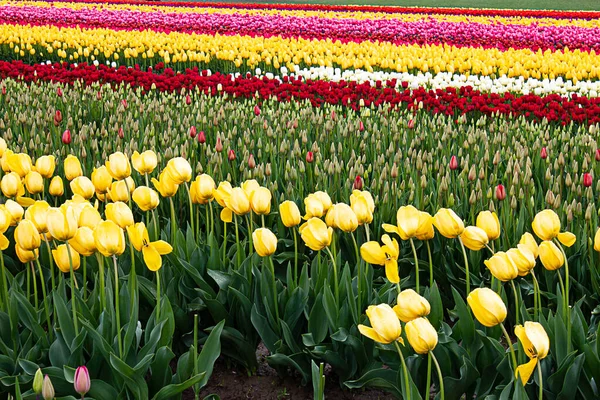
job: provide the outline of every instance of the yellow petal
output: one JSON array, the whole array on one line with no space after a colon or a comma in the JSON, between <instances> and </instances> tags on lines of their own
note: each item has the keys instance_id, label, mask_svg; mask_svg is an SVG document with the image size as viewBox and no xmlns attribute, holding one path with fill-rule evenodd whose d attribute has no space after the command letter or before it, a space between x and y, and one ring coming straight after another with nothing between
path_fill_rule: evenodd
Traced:
<instances>
[{"instance_id":1,"label":"yellow petal","mask_svg":"<svg viewBox=\"0 0 600 400\"><path fill-rule=\"evenodd\" d=\"M233 219L232 215L232 211L228 208L223 208L220 214L220 217L222 221L227 223L231 223Z\"/></svg>"},{"instance_id":2,"label":"yellow petal","mask_svg":"<svg viewBox=\"0 0 600 400\"><path fill-rule=\"evenodd\" d=\"M137 230L138 225L137 224L135 225L131 225L126 227L127 232L132 245L138 251L142 251L142 249L144 245L142 239L142 237L139 233L138 228Z\"/></svg>"},{"instance_id":3,"label":"yellow petal","mask_svg":"<svg viewBox=\"0 0 600 400\"><path fill-rule=\"evenodd\" d=\"M576 237L573 233L569 232L562 232L557 235L559 242L568 247L571 247L576 241Z\"/></svg>"},{"instance_id":4,"label":"yellow petal","mask_svg":"<svg viewBox=\"0 0 600 400\"><path fill-rule=\"evenodd\" d=\"M532 343L529 339L526 332L525 328L521 325L517 325L514 330L515 334L521 342L522 345L528 357L532 358L536 357L536 352L535 348Z\"/></svg>"},{"instance_id":5,"label":"yellow petal","mask_svg":"<svg viewBox=\"0 0 600 400\"><path fill-rule=\"evenodd\" d=\"M392 283L396 284L400 282L400 280L398 272L398 267L397 260L393 259L389 259L391 260L386 260L385 265L386 276L388 280Z\"/></svg>"},{"instance_id":6,"label":"yellow petal","mask_svg":"<svg viewBox=\"0 0 600 400\"><path fill-rule=\"evenodd\" d=\"M382 224L382 227L386 232L391 233L395 233L399 235L400 235L400 233L397 226L389 224Z\"/></svg>"},{"instance_id":7,"label":"yellow petal","mask_svg":"<svg viewBox=\"0 0 600 400\"><path fill-rule=\"evenodd\" d=\"M379 343L386 343L386 342L373 328L360 324L359 323L358 328L361 334Z\"/></svg>"},{"instance_id":8,"label":"yellow petal","mask_svg":"<svg viewBox=\"0 0 600 400\"><path fill-rule=\"evenodd\" d=\"M153 247L157 250L160 255L164 255L169 254L171 253L173 249L171 245L163 240L159 240L159 241L152 242L151 245Z\"/></svg>"},{"instance_id":9,"label":"yellow petal","mask_svg":"<svg viewBox=\"0 0 600 400\"><path fill-rule=\"evenodd\" d=\"M9 241L4 234L0 233L0 250L2 250L2 251L7 249L9 245Z\"/></svg>"},{"instance_id":10,"label":"yellow petal","mask_svg":"<svg viewBox=\"0 0 600 400\"><path fill-rule=\"evenodd\" d=\"M143 257L146 264L149 270L153 271L157 271L161 268L162 264L162 259L158 251L152 246L144 246L142 250Z\"/></svg>"},{"instance_id":11,"label":"yellow petal","mask_svg":"<svg viewBox=\"0 0 600 400\"><path fill-rule=\"evenodd\" d=\"M529 362L521 365L517 367L517 369L515 372L515 377L520 377L522 384L525 385L529 380L537 364L538 360L537 358L532 358Z\"/></svg>"}]
</instances>

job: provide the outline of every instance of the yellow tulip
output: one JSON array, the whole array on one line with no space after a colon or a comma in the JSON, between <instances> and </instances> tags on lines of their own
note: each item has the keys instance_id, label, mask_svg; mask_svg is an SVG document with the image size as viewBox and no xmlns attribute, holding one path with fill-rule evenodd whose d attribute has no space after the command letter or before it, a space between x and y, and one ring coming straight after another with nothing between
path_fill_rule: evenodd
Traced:
<instances>
[{"instance_id":1,"label":"yellow tulip","mask_svg":"<svg viewBox=\"0 0 600 400\"><path fill-rule=\"evenodd\" d=\"M0 159L0 165L2 169L2 171L6 173L11 172L8 162L8 158L14 153L9 149L5 150L5 151Z\"/></svg>"},{"instance_id":2,"label":"yellow tulip","mask_svg":"<svg viewBox=\"0 0 600 400\"><path fill-rule=\"evenodd\" d=\"M500 226L498 218L496 212L483 211L478 214L476 221L476 226L482 229L486 232L489 241L495 240L500 237Z\"/></svg>"},{"instance_id":3,"label":"yellow tulip","mask_svg":"<svg viewBox=\"0 0 600 400\"><path fill-rule=\"evenodd\" d=\"M402 240L408 240L416 236L419 224L420 211L411 205L400 207L397 212L397 227L393 227L392 225L384 224L383 228L388 232L394 232L398 234Z\"/></svg>"},{"instance_id":4,"label":"yellow tulip","mask_svg":"<svg viewBox=\"0 0 600 400\"><path fill-rule=\"evenodd\" d=\"M193 204L205 204L209 203L213 199L215 195L216 185L212 177L206 174L198 175L195 180L191 183L190 188L190 194Z\"/></svg>"},{"instance_id":5,"label":"yellow tulip","mask_svg":"<svg viewBox=\"0 0 600 400\"><path fill-rule=\"evenodd\" d=\"M159 176L159 180L152 178L151 180L153 184L162 197L173 197L177 192L179 185L169 177L169 176L164 170Z\"/></svg>"},{"instance_id":6,"label":"yellow tulip","mask_svg":"<svg viewBox=\"0 0 600 400\"><path fill-rule=\"evenodd\" d=\"M18 174L14 172L10 172L2 177L0 184L0 188L5 197L10 198L14 198L18 197L24 193L24 188L23 190L21 178Z\"/></svg>"},{"instance_id":7,"label":"yellow tulip","mask_svg":"<svg viewBox=\"0 0 600 400\"><path fill-rule=\"evenodd\" d=\"M160 201L159 197L157 192L150 188L145 186L140 186L134 190L132 197L133 200L138 206L142 211L147 211L155 209L159 205Z\"/></svg>"},{"instance_id":8,"label":"yellow tulip","mask_svg":"<svg viewBox=\"0 0 600 400\"><path fill-rule=\"evenodd\" d=\"M64 187L62 179L58 176L55 176L51 181L49 187L49 194L55 197L59 197L63 195L64 193Z\"/></svg>"},{"instance_id":9,"label":"yellow tulip","mask_svg":"<svg viewBox=\"0 0 600 400\"><path fill-rule=\"evenodd\" d=\"M62 241L67 241L75 236L78 226L78 221L73 206L63 205L58 208L49 208L47 212L47 227L51 236L56 239Z\"/></svg>"},{"instance_id":10,"label":"yellow tulip","mask_svg":"<svg viewBox=\"0 0 600 400\"><path fill-rule=\"evenodd\" d=\"M419 226L415 234L417 239L424 241L433 239L435 234L433 226L433 222L434 218L430 214L426 212L420 212L419 219Z\"/></svg>"},{"instance_id":11,"label":"yellow tulip","mask_svg":"<svg viewBox=\"0 0 600 400\"><path fill-rule=\"evenodd\" d=\"M391 282L395 284L400 283L397 260L398 260L400 253L399 245L396 239L391 239L389 235L384 234L381 239L385 246L380 246L379 242L372 241L364 243L360 248L361 256L368 264L381 265L385 266L386 278Z\"/></svg>"},{"instance_id":12,"label":"yellow tulip","mask_svg":"<svg viewBox=\"0 0 600 400\"><path fill-rule=\"evenodd\" d=\"M182 157L177 157L169 160L166 167L164 171L174 183L178 185L186 182L190 182L192 175L192 169L188 161Z\"/></svg>"},{"instance_id":13,"label":"yellow tulip","mask_svg":"<svg viewBox=\"0 0 600 400\"><path fill-rule=\"evenodd\" d=\"M231 194L232 188L231 184L227 181L222 181L218 186L214 193L214 197L218 204L222 207L227 207L227 203Z\"/></svg>"},{"instance_id":14,"label":"yellow tulip","mask_svg":"<svg viewBox=\"0 0 600 400\"><path fill-rule=\"evenodd\" d=\"M326 192L320 191L318 191L312 194L316 197L316 198L320 200L323 206L323 212L326 213L332 205L332 202L330 197Z\"/></svg>"},{"instance_id":15,"label":"yellow tulip","mask_svg":"<svg viewBox=\"0 0 600 400\"><path fill-rule=\"evenodd\" d=\"M559 242L568 247L571 247L576 241L576 237L573 233L569 232L560 232L557 236Z\"/></svg>"},{"instance_id":16,"label":"yellow tulip","mask_svg":"<svg viewBox=\"0 0 600 400\"><path fill-rule=\"evenodd\" d=\"M4 207L0 207L0 250L6 250L9 246L9 241L4 234L9 227L10 227L11 217L8 211Z\"/></svg>"},{"instance_id":17,"label":"yellow tulip","mask_svg":"<svg viewBox=\"0 0 600 400\"><path fill-rule=\"evenodd\" d=\"M267 228L257 228L252 234L254 248L259 256L263 257L267 257L275 253L277 246L277 238L272 231Z\"/></svg>"},{"instance_id":18,"label":"yellow tulip","mask_svg":"<svg viewBox=\"0 0 600 400\"><path fill-rule=\"evenodd\" d=\"M30 156L24 153L20 153L14 154L14 153L9 155L7 159L8 167L11 172L15 172L23 179L32 169L33 165Z\"/></svg>"},{"instance_id":19,"label":"yellow tulip","mask_svg":"<svg viewBox=\"0 0 600 400\"><path fill-rule=\"evenodd\" d=\"M37 231L36 227L31 220L23 219L17 226L14 233L15 242L24 250L28 251L32 251L40 247L41 243L40 233Z\"/></svg>"},{"instance_id":20,"label":"yellow tulip","mask_svg":"<svg viewBox=\"0 0 600 400\"><path fill-rule=\"evenodd\" d=\"M325 214L325 210L322 202L319 198L313 194L311 194L304 199L305 210L305 214L304 219L308 220L313 217L320 218Z\"/></svg>"},{"instance_id":21,"label":"yellow tulip","mask_svg":"<svg viewBox=\"0 0 600 400\"><path fill-rule=\"evenodd\" d=\"M93 230L102 220L101 216L97 209L90 204L88 202L81 210L78 216L78 227L87 227Z\"/></svg>"},{"instance_id":22,"label":"yellow tulip","mask_svg":"<svg viewBox=\"0 0 600 400\"><path fill-rule=\"evenodd\" d=\"M52 254L55 262L61 272L66 273L70 272L71 262L72 264L73 271L79 269L80 265L80 257L79 253L74 250L73 247L68 244L61 244L54 250L52 250ZM69 259L69 251L71 256Z\"/></svg>"},{"instance_id":23,"label":"yellow tulip","mask_svg":"<svg viewBox=\"0 0 600 400\"><path fill-rule=\"evenodd\" d=\"M133 214L131 210L126 203L122 202L108 203L105 210L106 219L114 222L123 229L125 229L129 226L134 224L134 219Z\"/></svg>"},{"instance_id":24,"label":"yellow tulip","mask_svg":"<svg viewBox=\"0 0 600 400\"><path fill-rule=\"evenodd\" d=\"M539 254L539 250L538 245L535 239L531 233L527 232L522 235L522 236L519 242L519 244L521 244L525 245L534 256L534 258L537 258Z\"/></svg>"},{"instance_id":25,"label":"yellow tulip","mask_svg":"<svg viewBox=\"0 0 600 400\"><path fill-rule=\"evenodd\" d=\"M44 183L42 175L35 171L30 171L26 176L24 180L27 191L31 194L38 194L44 192Z\"/></svg>"},{"instance_id":26,"label":"yellow tulip","mask_svg":"<svg viewBox=\"0 0 600 400\"><path fill-rule=\"evenodd\" d=\"M15 251L17 256L21 262L21 263L25 264L31 261L32 261L36 260L39 254L39 250L37 249L33 251L30 251L22 249L17 243L15 246Z\"/></svg>"},{"instance_id":27,"label":"yellow tulip","mask_svg":"<svg viewBox=\"0 0 600 400\"><path fill-rule=\"evenodd\" d=\"M373 214L375 210L375 205L374 200L370 192L366 191L361 191L354 189L350 197L352 207L353 199L356 200L362 197L366 201L368 209L371 214Z\"/></svg>"},{"instance_id":28,"label":"yellow tulip","mask_svg":"<svg viewBox=\"0 0 600 400\"><path fill-rule=\"evenodd\" d=\"M467 301L477 320L483 325L487 327L493 327L502 323L506 319L507 313L507 309L499 294L488 288L477 288L470 293L467 298Z\"/></svg>"},{"instance_id":29,"label":"yellow tulip","mask_svg":"<svg viewBox=\"0 0 600 400\"><path fill-rule=\"evenodd\" d=\"M301 217L299 209L295 202L289 201L285 201L279 205L279 210L281 219L284 225L289 228L297 226L301 222Z\"/></svg>"},{"instance_id":30,"label":"yellow tulip","mask_svg":"<svg viewBox=\"0 0 600 400\"><path fill-rule=\"evenodd\" d=\"M525 276L535 267L536 261L534 256L527 246L523 244L519 244L516 248L509 249L507 252L508 255L513 261L517 267L519 276Z\"/></svg>"},{"instance_id":31,"label":"yellow tulip","mask_svg":"<svg viewBox=\"0 0 600 400\"><path fill-rule=\"evenodd\" d=\"M318 251L330 245L333 235L333 229L329 227L321 220L317 218L312 218L300 226L299 231L303 240L309 248L315 251Z\"/></svg>"},{"instance_id":32,"label":"yellow tulip","mask_svg":"<svg viewBox=\"0 0 600 400\"><path fill-rule=\"evenodd\" d=\"M37 201L25 211L25 219L30 220L35 226L37 230L40 234L48 233L47 224L47 212L50 208L49 204L45 201Z\"/></svg>"},{"instance_id":33,"label":"yellow tulip","mask_svg":"<svg viewBox=\"0 0 600 400\"><path fill-rule=\"evenodd\" d=\"M7 145L6 141L2 138L0 138L0 157L3 157L4 154L7 149Z\"/></svg>"},{"instance_id":34,"label":"yellow tulip","mask_svg":"<svg viewBox=\"0 0 600 400\"><path fill-rule=\"evenodd\" d=\"M358 221L360 225L372 223L373 218L374 207L375 208L373 199L370 193L365 191L354 190L350 198L350 205L357 217Z\"/></svg>"},{"instance_id":35,"label":"yellow tulip","mask_svg":"<svg viewBox=\"0 0 600 400\"><path fill-rule=\"evenodd\" d=\"M116 180L123 180L131 175L131 166L128 158L124 153L120 152L115 152L109 156L109 159L105 163L106 168L112 177Z\"/></svg>"},{"instance_id":36,"label":"yellow tulip","mask_svg":"<svg viewBox=\"0 0 600 400\"><path fill-rule=\"evenodd\" d=\"M248 197L249 199L253 192L259 188L260 188L260 184L254 179L250 179L242 183L240 187L242 188Z\"/></svg>"},{"instance_id":37,"label":"yellow tulip","mask_svg":"<svg viewBox=\"0 0 600 400\"><path fill-rule=\"evenodd\" d=\"M435 329L427 319L421 317L412 320L407 323L405 327L407 339L414 351L419 354L426 354L435 349L438 342L438 336Z\"/></svg>"},{"instance_id":38,"label":"yellow tulip","mask_svg":"<svg viewBox=\"0 0 600 400\"><path fill-rule=\"evenodd\" d=\"M549 338L545 330L541 324L537 322L527 321L524 326L520 325L515 326L515 334L521 342L523 348L530 360L529 362L519 366L515 372L515 377L520 377L523 385L527 383L537 365L538 361L546 357L550 348L550 343Z\"/></svg>"},{"instance_id":39,"label":"yellow tulip","mask_svg":"<svg viewBox=\"0 0 600 400\"><path fill-rule=\"evenodd\" d=\"M371 327L360 324L359 323L358 328L361 334L379 343L388 344L397 341L403 343L403 340L401 336L402 330L400 322L395 312L389 305L384 303L385 304L373 305L369 306L366 311Z\"/></svg>"},{"instance_id":40,"label":"yellow tulip","mask_svg":"<svg viewBox=\"0 0 600 400\"><path fill-rule=\"evenodd\" d=\"M535 233L538 237L544 241L551 240L558 236L561 227L560 220L557 214L553 210L547 209L536 214L532 223L532 227Z\"/></svg>"},{"instance_id":41,"label":"yellow tulip","mask_svg":"<svg viewBox=\"0 0 600 400\"><path fill-rule=\"evenodd\" d=\"M16 226L22 219L24 214L24 210L22 206L16 202L12 200L7 200L4 206L5 210L7 211L11 218L10 226Z\"/></svg>"},{"instance_id":42,"label":"yellow tulip","mask_svg":"<svg viewBox=\"0 0 600 400\"><path fill-rule=\"evenodd\" d=\"M103 221L97 225L93 232L95 244L97 249L103 256L108 257L122 254L125 250L125 240L123 231L117 224L110 220Z\"/></svg>"},{"instance_id":43,"label":"yellow tulip","mask_svg":"<svg viewBox=\"0 0 600 400\"><path fill-rule=\"evenodd\" d=\"M600 228L597 229L594 239L594 250L600 252Z\"/></svg>"},{"instance_id":44,"label":"yellow tulip","mask_svg":"<svg viewBox=\"0 0 600 400\"><path fill-rule=\"evenodd\" d=\"M518 276L518 268L512 260L507 253L501 251L496 253L489 259L484 261L484 263L494 277L504 282L512 280Z\"/></svg>"},{"instance_id":45,"label":"yellow tulip","mask_svg":"<svg viewBox=\"0 0 600 400\"><path fill-rule=\"evenodd\" d=\"M465 229L463 221L450 209L442 208L435 214L433 224L444 237L449 238L455 238L461 235Z\"/></svg>"},{"instance_id":46,"label":"yellow tulip","mask_svg":"<svg viewBox=\"0 0 600 400\"><path fill-rule=\"evenodd\" d=\"M50 179L54 173L56 165L55 158L52 154L47 156L42 156L37 159L35 163L35 167L37 172L41 174L45 179Z\"/></svg>"},{"instance_id":47,"label":"yellow tulip","mask_svg":"<svg viewBox=\"0 0 600 400\"><path fill-rule=\"evenodd\" d=\"M355 213L350 206L344 203L337 203L330 209L330 213L333 210L334 226L347 233L352 233L357 229L358 225L358 220Z\"/></svg>"},{"instance_id":48,"label":"yellow tulip","mask_svg":"<svg viewBox=\"0 0 600 400\"><path fill-rule=\"evenodd\" d=\"M130 193L126 184L126 180L121 180L113 182L112 183L108 192L111 201L116 202L118 201L123 202L128 202L129 200Z\"/></svg>"},{"instance_id":49,"label":"yellow tulip","mask_svg":"<svg viewBox=\"0 0 600 400\"><path fill-rule=\"evenodd\" d=\"M233 214L231 210L228 208L226 207L222 209L220 213L220 220L226 223L231 223L233 220Z\"/></svg>"},{"instance_id":50,"label":"yellow tulip","mask_svg":"<svg viewBox=\"0 0 600 400\"><path fill-rule=\"evenodd\" d=\"M94 169L91 175L91 180L95 188L95 192L104 193L108 192L108 191L111 186L113 180L112 176L105 165Z\"/></svg>"},{"instance_id":51,"label":"yellow tulip","mask_svg":"<svg viewBox=\"0 0 600 400\"><path fill-rule=\"evenodd\" d=\"M401 321L406 323L417 318L429 315L430 311L430 305L428 301L413 290L411 289L407 289L400 292L397 297L397 305L392 308Z\"/></svg>"},{"instance_id":52,"label":"yellow tulip","mask_svg":"<svg viewBox=\"0 0 600 400\"><path fill-rule=\"evenodd\" d=\"M87 226L81 226L77 231L74 237L68 241L68 244L78 253L84 256L89 256L93 255L97 251L96 246L92 229Z\"/></svg>"},{"instance_id":53,"label":"yellow tulip","mask_svg":"<svg viewBox=\"0 0 600 400\"><path fill-rule=\"evenodd\" d=\"M460 237L465 247L469 248L470 250L477 251L483 249L487 245L488 241L488 235L485 230L475 226L467 226L464 230Z\"/></svg>"},{"instance_id":54,"label":"yellow tulip","mask_svg":"<svg viewBox=\"0 0 600 400\"><path fill-rule=\"evenodd\" d=\"M550 241L543 241L539 246L539 257L542 264L547 270L556 270L562 267L565 261L564 256L562 252L557 245Z\"/></svg>"},{"instance_id":55,"label":"yellow tulip","mask_svg":"<svg viewBox=\"0 0 600 400\"><path fill-rule=\"evenodd\" d=\"M82 167L78 158L72 155L68 155L64 162L64 171L66 179L70 181L74 179L79 176L83 175Z\"/></svg>"},{"instance_id":56,"label":"yellow tulip","mask_svg":"<svg viewBox=\"0 0 600 400\"><path fill-rule=\"evenodd\" d=\"M147 150L140 154L136 151L132 154L131 159L132 164L134 169L141 174L148 174L153 172L156 167L158 163L157 157L153 150Z\"/></svg>"},{"instance_id":57,"label":"yellow tulip","mask_svg":"<svg viewBox=\"0 0 600 400\"><path fill-rule=\"evenodd\" d=\"M259 187L252 192L249 198L251 207L253 212L258 215L267 215L270 213L272 196L270 190L265 187Z\"/></svg>"},{"instance_id":58,"label":"yellow tulip","mask_svg":"<svg viewBox=\"0 0 600 400\"><path fill-rule=\"evenodd\" d=\"M91 199L95 193L95 187L91 180L84 176L80 176L73 179L70 183L70 187L73 193L82 197L87 200Z\"/></svg>"},{"instance_id":59,"label":"yellow tulip","mask_svg":"<svg viewBox=\"0 0 600 400\"><path fill-rule=\"evenodd\" d=\"M227 208L231 209L231 211L238 215L244 215L250 212L251 208L249 199L245 191L241 188L236 187L232 189L231 194L227 202Z\"/></svg>"},{"instance_id":60,"label":"yellow tulip","mask_svg":"<svg viewBox=\"0 0 600 400\"><path fill-rule=\"evenodd\" d=\"M149 237L145 224L142 222L129 226L127 230L131 243L136 250L141 251L144 259L144 261L149 270L154 271L158 271L162 266L162 260L161 256L172 252L172 246L167 242L160 240L151 243Z\"/></svg>"}]
</instances>

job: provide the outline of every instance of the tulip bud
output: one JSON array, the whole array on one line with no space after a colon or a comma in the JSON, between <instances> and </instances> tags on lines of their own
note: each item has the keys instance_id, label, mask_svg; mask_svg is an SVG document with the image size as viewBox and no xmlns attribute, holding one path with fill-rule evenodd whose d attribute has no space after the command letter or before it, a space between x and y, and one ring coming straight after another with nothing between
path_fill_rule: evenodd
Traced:
<instances>
[{"instance_id":1,"label":"tulip bud","mask_svg":"<svg viewBox=\"0 0 600 400\"><path fill-rule=\"evenodd\" d=\"M81 366L76 369L74 380L74 387L76 392L83 396L90 390L91 384L89 373L85 366Z\"/></svg>"},{"instance_id":2,"label":"tulip bud","mask_svg":"<svg viewBox=\"0 0 600 400\"><path fill-rule=\"evenodd\" d=\"M255 105L254 108L254 114L257 116L259 116L261 112L261 110L258 105Z\"/></svg>"},{"instance_id":3,"label":"tulip bud","mask_svg":"<svg viewBox=\"0 0 600 400\"><path fill-rule=\"evenodd\" d=\"M121 140L122 139L124 138L124 131L122 127L120 127L118 132L118 136Z\"/></svg>"},{"instance_id":4,"label":"tulip bud","mask_svg":"<svg viewBox=\"0 0 600 400\"><path fill-rule=\"evenodd\" d=\"M228 153L228 159L229 161L233 161L237 158L236 157L234 150L230 149Z\"/></svg>"},{"instance_id":5,"label":"tulip bud","mask_svg":"<svg viewBox=\"0 0 600 400\"><path fill-rule=\"evenodd\" d=\"M197 133L196 128L195 126L191 126L189 130L189 134L192 139L194 139L195 138Z\"/></svg>"},{"instance_id":6,"label":"tulip bud","mask_svg":"<svg viewBox=\"0 0 600 400\"><path fill-rule=\"evenodd\" d=\"M415 125L414 119L410 119L407 124L407 128L410 129L414 129Z\"/></svg>"},{"instance_id":7,"label":"tulip bud","mask_svg":"<svg viewBox=\"0 0 600 400\"><path fill-rule=\"evenodd\" d=\"M191 103L191 99L190 95L186 95L185 101L186 103L186 105L190 105Z\"/></svg>"},{"instance_id":8,"label":"tulip bud","mask_svg":"<svg viewBox=\"0 0 600 400\"><path fill-rule=\"evenodd\" d=\"M457 159L455 155L454 154L451 158L449 165L449 168L452 170L456 170L458 167L458 163Z\"/></svg>"},{"instance_id":9,"label":"tulip bud","mask_svg":"<svg viewBox=\"0 0 600 400\"><path fill-rule=\"evenodd\" d=\"M362 190L363 186L363 179L359 176L357 176L354 181L353 186L353 190Z\"/></svg>"},{"instance_id":10,"label":"tulip bud","mask_svg":"<svg viewBox=\"0 0 600 400\"><path fill-rule=\"evenodd\" d=\"M495 195L497 200L502 201L506 198L506 190L504 186L505 185L499 184L496 188Z\"/></svg>"},{"instance_id":11,"label":"tulip bud","mask_svg":"<svg viewBox=\"0 0 600 400\"><path fill-rule=\"evenodd\" d=\"M34 378L32 388L34 392L34 393L38 394L38 395L42 393L43 382L44 378L41 369L38 368L34 376Z\"/></svg>"},{"instance_id":12,"label":"tulip bud","mask_svg":"<svg viewBox=\"0 0 600 400\"><path fill-rule=\"evenodd\" d=\"M546 147L544 147L541 149L540 156L542 159L546 159L548 155L547 152Z\"/></svg>"},{"instance_id":13,"label":"tulip bud","mask_svg":"<svg viewBox=\"0 0 600 400\"><path fill-rule=\"evenodd\" d=\"M308 151L306 157L307 164L308 163L313 163L314 161L314 155L312 151Z\"/></svg>"},{"instance_id":14,"label":"tulip bud","mask_svg":"<svg viewBox=\"0 0 600 400\"><path fill-rule=\"evenodd\" d=\"M2 95L6 95L7 92L6 87L3 86L2 89Z\"/></svg>"},{"instance_id":15,"label":"tulip bud","mask_svg":"<svg viewBox=\"0 0 600 400\"><path fill-rule=\"evenodd\" d=\"M71 143L71 134L69 129L65 130L62 136L62 142L67 145Z\"/></svg>"},{"instance_id":16,"label":"tulip bud","mask_svg":"<svg viewBox=\"0 0 600 400\"><path fill-rule=\"evenodd\" d=\"M595 155L595 157L596 161L600 161L600 149L597 149Z\"/></svg>"},{"instance_id":17,"label":"tulip bud","mask_svg":"<svg viewBox=\"0 0 600 400\"><path fill-rule=\"evenodd\" d=\"M46 400L53 400L55 397L55 393L54 388L50 379L48 375L45 375L43 382L42 389L42 397Z\"/></svg>"},{"instance_id":18,"label":"tulip bud","mask_svg":"<svg viewBox=\"0 0 600 400\"><path fill-rule=\"evenodd\" d=\"M61 88L59 87L58 87L56 92L58 97L62 97L63 93Z\"/></svg>"},{"instance_id":19,"label":"tulip bud","mask_svg":"<svg viewBox=\"0 0 600 400\"><path fill-rule=\"evenodd\" d=\"M217 137L217 141L215 146L215 150L220 153L223 149L223 145L220 137Z\"/></svg>"},{"instance_id":20,"label":"tulip bud","mask_svg":"<svg viewBox=\"0 0 600 400\"><path fill-rule=\"evenodd\" d=\"M101 92L97 92L96 97L99 102L102 98L102 94Z\"/></svg>"},{"instance_id":21,"label":"tulip bud","mask_svg":"<svg viewBox=\"0 0 600 400\"><path fill-rule=\"evenodd\" d=\"M248 168L252 170L253 169L256 167L256 163L252 154L251 153L248 159Z\"/></svg>"},{"instance_id":22,"label":"tulip bud","mask_svg":"<svg viewBox=\"0 0 600 400\"><path fill-rule=\"evenodd\" d=\"M127 108L127 103L126 99L122 99L124 100L121 100L121 103L124 108Z\"/></svg>"},{"instance_id":23,"label":"tulip bud","mask_svg":"<svg viewBox=\"0 0 600 400\"><path fill-rule=\"evenodd\" d=\"M592 175L589 173L584 173L583 176L583 184L585 187L589 187L592 185L593 181Z\"/></svg>"},{"instance_id":24,"label":"tulip bud","mask_svg":"<svg viewBox=\"0 0 600 400\"><path fill-rule=\"evenodd\" d=\"M204 131L200 131L197 137L197 139L200 144L204 144L206 141L206 139Z\"/></svg>"},{"instance_id":25,"label":"tulip bud","mask_svg":"<svg viewBox=\"0 0 600 400\"><path fill-rule=\"evenodd\" d=\"M54 117L54 124L55 126L59 126L62 121L62 114L60 110L56 110Z\"/></svg>"}]
</instances>

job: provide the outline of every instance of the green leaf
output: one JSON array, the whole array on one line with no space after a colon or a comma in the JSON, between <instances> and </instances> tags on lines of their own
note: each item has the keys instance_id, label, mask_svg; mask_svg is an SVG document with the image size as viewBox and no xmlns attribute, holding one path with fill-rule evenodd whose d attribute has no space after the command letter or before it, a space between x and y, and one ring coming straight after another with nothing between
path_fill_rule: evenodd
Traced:
<instances>
[{"instance_id":1,"label":"green leaf","mask_svg":"<svg viewBox=\"0 0 600 400\"><path fill-rule=\"evenodd\" d=\"M573 363L569 368L565 376L562 390L559 394L556 399L559 400L568 400L573 399L576 393L574 392L579 385L580 376L585 359L585 354L581 354L577 356Z\"/></svg>"},{"instance_id":2,"label":"green leaf","mask_svg":"<svg viewBox=\"0 0 600 400\"><path fill-rule=\"evenodd\" d=\"M272 354L276 353L275 343L280 339L271 328L269 322L264 316L260 315L257 308L255 303L252 308L251 315L251 320L253 325L259 334L264 343L267 348Z\"/></svg>"},{"instance_id":3,"label":"green leaf","mask_svg":"<svg viewBox=\"0 0 600 400\"><path fill-rule=\"evenodd\" d=\"M458 320L453 331L453 335L457 334L466 345L467 350L474 342L475 338L475 328L473 319L470 311L467 307L463 299L453 286L452 288L452 292L456 307L456 312L458 316ZM457 338L457 342L461 341Z\"/></svg>"},{"instance_id":4,"label":"green leaf","mask_svg":"<svg viewBox=\"0 0 600 400\"><path fill-rule=\"evenodd\" d=\"M181 393L187 389L197 384L206 378L206 374L207 373L203 372L189 379L182 383L176 384L171 384L162 388L153 398L153 400L165 400L172 399L176 395Z\"/></svg>"},{"instance_id":5,"label":"green leaf","mask_svg":"<svg viewBox=\"0 0 600 400\"><path fill-rule=\"evenodd\" d=\"M120 359L112 352L110 355L110 363L115 372L123 378L127 386L136 396L136 398L143 399L148 398L148 388L144 376L137 373L128 365Z\"/></svg>"},{"instance_id":6,"label":"green leaf","mask_svg":"<svg viewBox=\"0 0 600 400\"><path fill-rule=\"evenodd\" d=\"M159 348L151 365L151 378L149 384L151 392L156 393L163 387L168 384L171 377L171 370L169 366L170 361L175 358L175 355L168 346L164 346Z\"/></svg>"},{"instance_id":7,"label":"green leaf","mask_svg":"<svg viewBox=\"0 0 600 400\"><path fill-rule=\"evenodd\" d=\"M203 378L199 382L199 388L205 386L213 371L214 364L221 352L221 345L220 338L225 322L223 319L211 331L198 357L198 361L199 371L205 374Z\"/></svg>"},{"instance_id":8,"label":"green leaf","mask_svg":"<svg viewBox=\"0 0 600 400\"><path fill-rule=\"evenodd\" d=\"M434 282L429 291L427 298L431 306L431 311L428 317L428 319L437 331L439 329L443 320L443 312L444 308L442 302L438 287L436 282Z\"/></svg>"},{"instance_id":9,"label":"green leaf","mask_svg":"<svg viewBox=\"0 0 600 400\"><path fill-rule=\"evenodd\" d=\"M357 389L365 387L372 387L387 390L399 397L402 395L401 390L392 382L396 382L396 371L389 369L378 368L380 369L371 369L358 379L350 381L344 382L345 386L351 389Z\"/></svg>"},{"instance_id":10,"label":"green leaf","mask_svg":"<svg viewBox=\"0 0 600 400\"><path fill-rule=\"evenodd\" d=\"M321 343L325 338L328 330L327 317L325 309L323 302L322 294L319 294L315 300L315 302L309 316L308 323L308 330L312 335L314 342L317 344Z\"/></svg>"},{"instance_id":11,"label":"green leaf","mask_svg":"<svg viewBox=\"0 0 600 400\"><path fill-rule=\"evenodd\" d=\"M87 397L97 400L113 400L118 399L119 395L112 385L108 383L98 379L92 379L91 384L90 390L87 394Z\"/></svg>"}]
</instances>

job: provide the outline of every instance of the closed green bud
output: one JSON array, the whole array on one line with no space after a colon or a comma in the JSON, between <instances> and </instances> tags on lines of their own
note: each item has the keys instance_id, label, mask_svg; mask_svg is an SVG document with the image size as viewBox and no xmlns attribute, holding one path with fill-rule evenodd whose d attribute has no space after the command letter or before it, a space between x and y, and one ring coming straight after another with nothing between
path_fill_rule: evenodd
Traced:
<instances>
[{"instance_id":1,"label":"closed green bud","mask_svg":"<svg viewBox=\"0 0 600 400\"><path fill-rule=\"evenodd\" d=\"M42 393L42 389L43 383L44 378L41 369L38 368L34 376L33 384L32 388L34 392L38 395Z\"/></svg>"}]
</instances>

